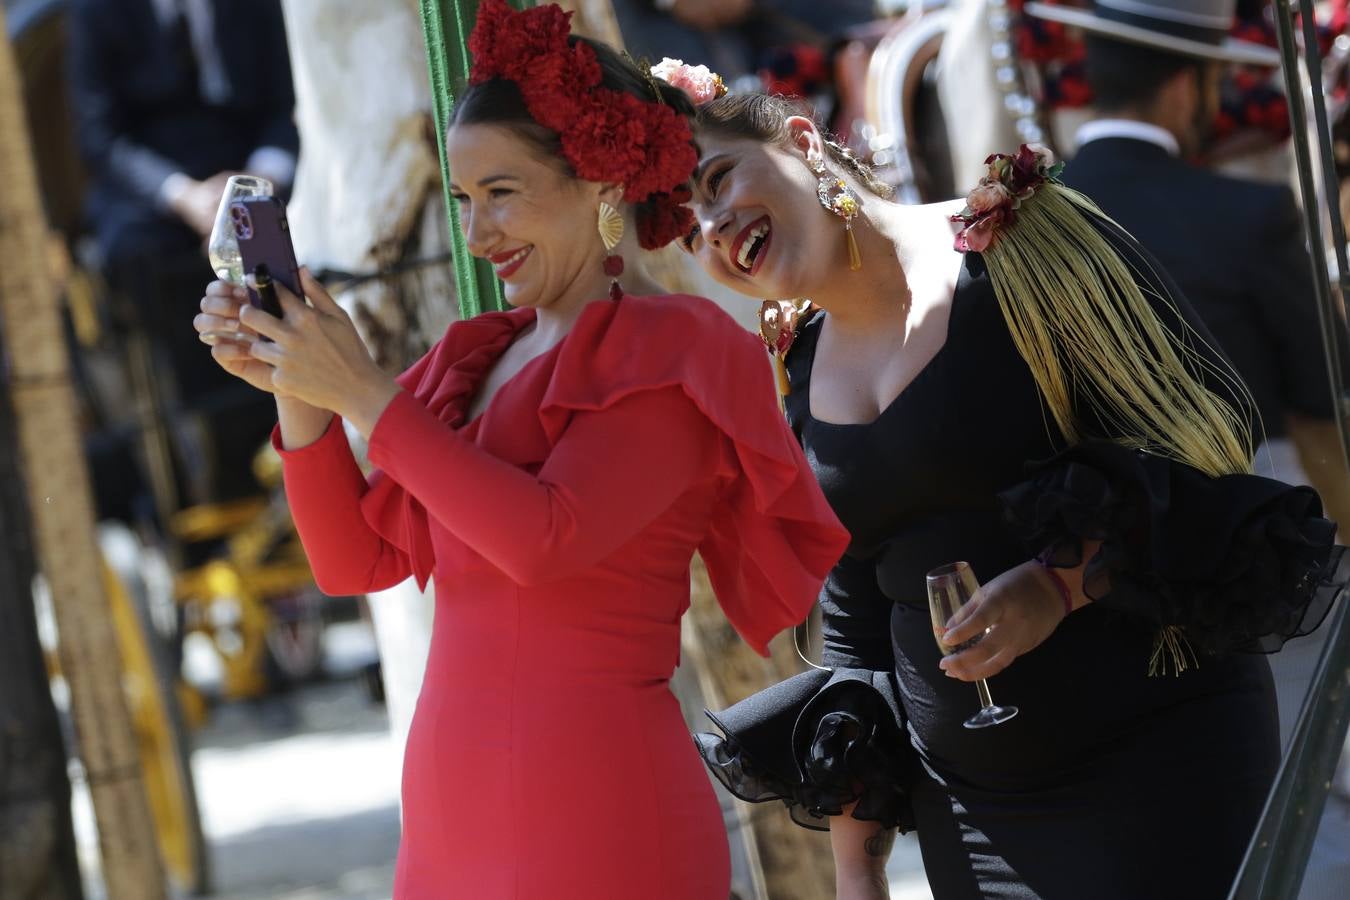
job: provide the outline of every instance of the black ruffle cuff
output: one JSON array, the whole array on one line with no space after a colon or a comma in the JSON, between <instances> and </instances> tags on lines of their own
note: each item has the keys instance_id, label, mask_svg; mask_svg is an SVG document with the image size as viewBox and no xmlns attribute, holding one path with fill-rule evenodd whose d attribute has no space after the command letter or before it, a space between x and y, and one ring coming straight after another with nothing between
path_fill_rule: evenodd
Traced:
<instances>
[{"instance_id":1,"label":"black ruffle cuff","mask_svg":"<svg viewBox=\"0 0 1350 900\"><path fill-rule=\"evenodd\" d=\"M1333 546L1337 525L1324 517L1316 491L1254 475L1236 474L1213 478L1181 463L1104 441L1084 443L1034 467L1031 479L1000 494L1007 519L1031 552L1053 567L1073 567L1081 564L1083 540L1103 542L1084 570L1084 591L1095 603L1145 618L1158 626L1179 628L1196 651L1214 656L1237 650L1274 652L1287 640L1316 630L1350 576L1342 547Z\"/></svg>"}]
</instances>

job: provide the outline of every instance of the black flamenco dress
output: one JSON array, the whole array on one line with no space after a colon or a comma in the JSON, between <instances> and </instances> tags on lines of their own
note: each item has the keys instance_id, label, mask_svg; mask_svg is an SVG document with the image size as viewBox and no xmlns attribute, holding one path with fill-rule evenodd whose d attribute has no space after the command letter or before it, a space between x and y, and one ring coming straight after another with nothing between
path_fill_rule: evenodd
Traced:
<instances>
[{"instance_id":1,"label":"black flamenco dress","mask_svg":"<svg viewBox=\"0 0 1350 900\"><path fill-rule=\"evenodd\" d=\"M788 417L831 504L853 539L822 591L824 665L711 716L723 734L695 737L709 767L732 791L747 800L783 799L797 822L815 828L856 800L855 817L918 831L927 874L937 900L990 897L1059 900L1197 900L1226 897L1279 762L1276 702L1267 660L1251 650L1316 627L1335 593L1327 584L1333 531L1312 491L1246 475L1210 479L1185 466L1125 448L1080 404L1087 441L1068 449L1008 331L981 256L968 253L955 291L946 344L893 403L869 424L832 424L812 417L808 397L823 312L805 322L788 357ZM1007 723L973 732L961 724L979 708L976 687L943 674L926 604L924 575L937 566L963 559L986 581L1044 551L1053 565L1077 565L1083 537L1106 541L1085 574L1091 603L1068 616L1045 642L989 681L995 701L1019 706L1020 714ZM1181 627L1199 661L1180 674L1148 674L1161 627ZM1176 329L1176 312L1159 304L1165 323ZM1187 306L1181 313L1203 334Z\"/></svg>"}]
</instances>

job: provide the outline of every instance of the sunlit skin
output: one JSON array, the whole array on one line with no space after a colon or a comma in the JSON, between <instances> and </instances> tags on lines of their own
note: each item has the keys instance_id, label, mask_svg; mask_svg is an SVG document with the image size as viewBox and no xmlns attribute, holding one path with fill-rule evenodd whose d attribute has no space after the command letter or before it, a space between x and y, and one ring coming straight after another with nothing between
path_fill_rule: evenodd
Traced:
<instances>
[{"instance_id":1,"label":"sunlit skin","mask_svg":"<svg viewBox=\"0 0 1350 900\"><path fill-rule=\"evenodd\" d=\"M827 158L819 132L808 119L790 118L791 143L780 146L708 134L698 135L703 157L693 185L698 230L684 244L711 276L729 288L752 297L781 299L807 297L828 312L817 346L809 401L814 418L837 423L867 423L877 418L942 348L961 260L951 247L956 228L947 219L964 205L961 201L907 207L877 197L849 178L864 207L854 226L864 265L861 271L849 270L841 220L822 208L816 197L817 178L809 163ZM978 645L943 659L940 665L949 676L969 681L994 675L1049 636L1065 615L1063 594L1038 563L1031 561L990 579L977 596L950 621L943 641L956 646L989 629ZM1089 601L1081 592L1081 570L1061 570L1077 607ZM745 241L758 240L762 246L746 266Z\"/></svg>"},{"instance_id":2,"label":"sunlit skin","mask_svg":"<svg viewBox=\"0 0 1350 900\"><path fill-rule=\"evenodd\" d=\"M447 154L454 179L451 186L469 251L492 262L503 281L505 296L513 306L535 308L537 316L497 362L473 402L470 416L487 406L498 387L530 361L562 340L588 302L607 299L610 280L602 268L605 250L595 227L601 200L624 211L621 185L586 182L570 176L560 160L547 156L509 130L488 124L452 127L447 136ZM320 437L336 412L367 438L400 388L370 357L349 317L306 271L301 284L308 305L278 285L285 318L277 319L247 305L244 289L217 280L209 285L194 324L199 333L216 330L265 335L270 341L220 341L211 348L214 358L228 371L277 398L283 444L288 448L303 447ZM634 263L639 251L631 226L616 252L625 255L628 273L620 280L627 292L647 294L660 292Z\"/></svg>"}]
</instances>

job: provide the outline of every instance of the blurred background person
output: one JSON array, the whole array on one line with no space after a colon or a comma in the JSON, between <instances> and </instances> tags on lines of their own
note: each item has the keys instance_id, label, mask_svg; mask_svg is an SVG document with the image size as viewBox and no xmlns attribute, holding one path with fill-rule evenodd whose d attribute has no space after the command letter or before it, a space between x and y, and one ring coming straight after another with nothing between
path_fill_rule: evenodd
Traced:
<instances>
[{"instance_id":1,"label":"blurred background person","mask_svg":"<svg viewBox=\"0 0 1350 900\"><path fill-rule=\"evenodd\" d=\"M634 57L656 61L668 56L711 67L732 84L750 79L756 82L752 88L810 98L828 91L832 78L832 55L846 37L879 17L877 0L833 0L827 4L810 0L613 0L614 12L628 50Z\"/></svg>"},{"instance_id":2,"label":"blurred background person","mask_svg":"<svg viewBox=\"0 0 1350 900\"><path fill-rule=\"evenodd\" d=\"M294 95L279 0L77 0L71 4L69 72L79 147L90 177L86 207L102 270L115 298L114 307L147 333L157 362L156 385L172 417L179 494L190 503L234 498L258 492L248 467L253 454L263 443L274 418L269 408L201 357L194 334L183 326L182 305L210 268L203 250L228 176L239 171L266 177L284 196L294 175L299 139L293 119ZM110 489L123 495L134 490L123 482ZM119 505L104 492L99 506Z\"/></svg>"}]
</instances>

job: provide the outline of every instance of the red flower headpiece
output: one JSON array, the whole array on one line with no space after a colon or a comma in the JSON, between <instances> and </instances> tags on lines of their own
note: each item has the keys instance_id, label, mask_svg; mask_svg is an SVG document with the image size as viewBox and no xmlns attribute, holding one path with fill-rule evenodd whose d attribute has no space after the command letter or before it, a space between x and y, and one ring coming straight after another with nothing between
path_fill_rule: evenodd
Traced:
<instances>
[{"instance_id":1,"label":"red flower headpiece","mask_svg":"<svg viewBox=\"0 0 1350 900\"><path fill-rule=\"evenodd\" d=\"M581 41L569 46L570 14L553 3L517 12L501 0L483 0L468 45L473 58L469 83L476 84L497 78L515 82L533 120L559 134L564 158L582 180L623 184L625 202L653 201L654 209L641 210L637 226L641 247L654 250L691 231L694 216L684 205L691 197L687 183L698 161L691 130L685 118L667 105L603 87L601 70L593 49Z\"/></svg>"},{"instance_id":2,"label":"red flower headpiece","mask_svg":"<svg viewBox=\"0 0 1350 900\"><path fill-rule=\"evenodd\" d=\"M954 241L957 252L983 252L994 242L999 232L1011 226L1016 220L1018 210L1045 182L1060 184L1059 176L1065 164L1055 161L1052 152L1038 144L1022 144L1016 155L992 154L985 161L989 171L968 195L965 209L949 218L964 225Z\"/></svg>"}]
</instances>

